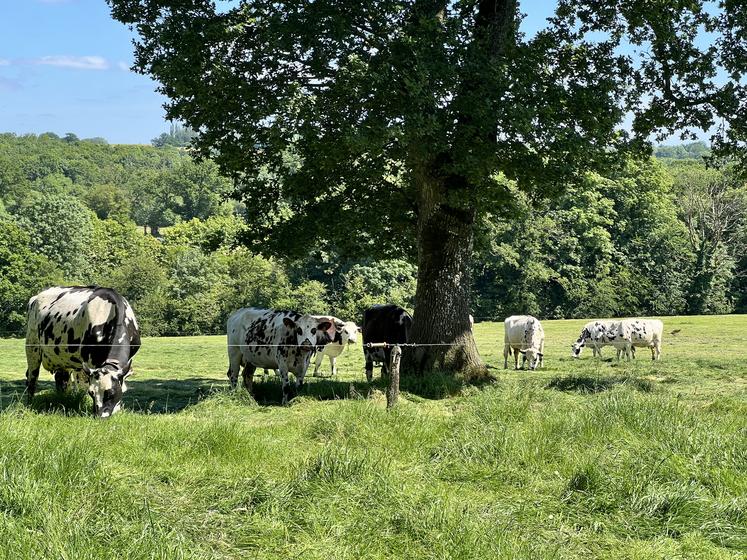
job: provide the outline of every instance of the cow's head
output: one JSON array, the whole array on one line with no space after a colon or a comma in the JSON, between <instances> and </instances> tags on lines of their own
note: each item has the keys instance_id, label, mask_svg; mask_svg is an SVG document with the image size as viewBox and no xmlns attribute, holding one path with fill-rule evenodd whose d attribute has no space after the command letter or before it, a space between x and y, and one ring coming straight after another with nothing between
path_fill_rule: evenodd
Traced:
<instances>
[{"instance_id":1,"label":"cow's head","mask_svg":"<svg viewBox=\"0 0 747 560\"><path fill-rule=\"evenodd\" d=\"M93 400L94 413L97 417L106 418L114 414L120 409L122 397L127 388L125 380L132 372L130 360L122 367L114 363L109 363L97 368L90 368L87 364L83 364L83 370L88 380L88 392Z\"/></svg>"},{"instance_id":2,"label":"cow's head","mask_svg":"<svg viewBox=\"0 0 747 560\"><path fill-rule=\"evenodd\" d=\"M540 362L544 355L537 349L533 348L529 348L525 350L519 350L520 353L525 357L529 364L529 369L536 370Z\"/></svg>"},{"instance_id":3,"label":"cow's head","mask_svg":"<svg viewBox=\"0 0 747 560\"><path fill-rule=\"evenodd\" d=\"M582 351L585 345L587 340L590 339L590 333L588 329L584 328L581 333L577 341L573 343L571 348L572 352L571 356L574 358L579 358Z\"/></svg>"},{"instance_id":4,"label":"cow's head","mask_svg":"<svg viewBox=\"0 0 747 560\"><path fill-rule=\"evenodd\" d=\"M335 326L333 321L328 318L322 317L322 318L305 315L294 320L289 317L283 318L283 323L294 335L296 344L303 349L310 350L315 349L317 345L323 345L329 343L334 337Z\"/></svg>"},{"instance_id":5,"label":"cow's head","mask_svg":"<svg viewBox=\"0 0 747 560\"><path fill-rule=\"evenodd\" d=\"M349 344L353 344L357 343L358 335L361 331L361 327L359 327L353 322L347 322L338 327L338 331L341 337L343 345Z\"/></svg>"}]
</instances>

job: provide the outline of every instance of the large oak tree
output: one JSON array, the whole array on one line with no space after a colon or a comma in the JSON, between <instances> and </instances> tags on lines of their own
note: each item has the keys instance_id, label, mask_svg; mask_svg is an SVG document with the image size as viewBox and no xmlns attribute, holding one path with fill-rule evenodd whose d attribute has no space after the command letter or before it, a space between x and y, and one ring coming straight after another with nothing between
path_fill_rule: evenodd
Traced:
<instances>
[{"instance_id":1,"label":"large oak tree","mask_svg":"<svg viewBox=\"0 0 747 560\"><path fill-rule=\"evenodd\" d=\"M561 0L545 28L530 36L521 32L522 11L517 0L312 0L215 2L208 0L109 0L114 18L136 29L135 68L159 80L169 119L179 119L200 133L194 143L200 155L213 157L233 180L250 213L250 245L285 255L332 247L340 255L413 256L419 267L412 339L422 343L455 343L450 347L429 347L410 354L408 364L412 370L463 370L482 366L469 327L469 273L475 220L482 212L507 204L506 177L533 196L548 196L579 180L589 170L602 170L624 156L646 154L651 137L717 126L713 141L723 151L739 149L747 131L743 76L747 68L747 6L736 0Z\"/></svg>"}]
</instances>

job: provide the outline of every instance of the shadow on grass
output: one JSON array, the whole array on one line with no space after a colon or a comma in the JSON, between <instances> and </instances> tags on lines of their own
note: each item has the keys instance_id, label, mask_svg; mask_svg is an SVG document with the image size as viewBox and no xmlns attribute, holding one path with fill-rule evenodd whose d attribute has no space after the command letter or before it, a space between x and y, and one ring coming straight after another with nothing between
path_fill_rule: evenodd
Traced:
<instances>
[{"instance_id":1,"label":"shadow on grass","mask_svg":"<svg viewBox=\"0 0 747 560\"><path fill-rule=\"evenodd\" d=\"M577 392L583 394L599 393L613 388L618 385L628 385L641 392L650 392L654 389L651 381L628 376L615 376L595 377L589 376L569 375L571 376L556 377L551 380L546 388L566 392Z\"/></svg>"},{"instance_id":2,"label":"shadow on grass","mask_svg":"<svg viewBox=\"0 0 747 560\"><path fill-rule=\"evenodd\" d=\"M190 377L177 379L128 380L128 389L123 398L124 408L136 413L155 414L175 413L198 403L211 395L228 390L228 381L204 377ZM320 400L357 399L367 398L375 391L386 392L388 380L377 375L372 382L331 379L315 379L306 383L297 396ZM467 381L448 374L436 373L425 376L401 376L400 392L424 399L444 399L458 394L467 386L480 386L495 381L489 377ZM55 392L53 383L40 383L37 393L28 407L38 412L52 412L70 415L91 414L92 401L84 391ZM252 394L255 401L261 405L280 405L282 401L282 385L278 378L270 377L266 380L255 377ZM0 412L20 401L25 404L25 384L23 380L4 383L0 395Z\"/></svg>"}]
</instances>

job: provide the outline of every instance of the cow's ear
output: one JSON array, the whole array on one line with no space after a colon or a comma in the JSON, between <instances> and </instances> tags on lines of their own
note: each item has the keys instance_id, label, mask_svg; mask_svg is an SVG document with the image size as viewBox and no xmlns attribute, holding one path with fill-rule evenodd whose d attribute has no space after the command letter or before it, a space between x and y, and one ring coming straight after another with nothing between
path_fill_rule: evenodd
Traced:
<instances>
[{"instance_id":1,"label":"cow's ear","mask_svg":"<svg viewBox=\"0 0 747 560\"><path fill-rule=\"evenodd\" d=\"M519 350L519 352L523 355L527 354L526 353L526 350Z\"/></svg>"},{"instance_id":2,"label":"cow's ear","mask_svg":"<svg viewBox=\"0 0 747 560\"><path fill-rule=\"evenodd\" d=\"M542 353L538 353L539 358L543 358L544 354Z\"/></svg>"},{"instance_id":3,"label":"cow's ear","mask_svg":"<svg viewBox=\"0 0 747 560\"><path fill-rule=\"evenodd\" d=\"M330 328L334 330L334 326L332 322L327 320L324 320L317 325L317 329L320 330L325 331L325 332L330 330Z\"/></svg>"},{"instance_id":4,"label":"cow's ear","mask_svg":"<svg viewBox=\"0 0 747 560\"><path fill-rule=\"evenodd\" d=\"M82 369L85 374L90 377L92 371L85 362L82 365Z\"/></svg>"},{"instance_id":5,"label":"cow's ear","mask_svg":"<svg viewBox=\"0 0 747 560\"><path fill-rule=\"evenodd\" d=\"M290 329L292 329L296 327L296 325L294 321L288 317L284 317L283 320L284 325Z\"/></svg>"},{"instance_id":6,"label":"cow's ear","mask_svg":"<svg viewBox=\"0 0 747 560\"><path fill-rule=\"evenodd\" d=\"M362 328L361 326L357 326L356 329L358 333L361 333L362 332Z\"/></svg>"}]
</instances>

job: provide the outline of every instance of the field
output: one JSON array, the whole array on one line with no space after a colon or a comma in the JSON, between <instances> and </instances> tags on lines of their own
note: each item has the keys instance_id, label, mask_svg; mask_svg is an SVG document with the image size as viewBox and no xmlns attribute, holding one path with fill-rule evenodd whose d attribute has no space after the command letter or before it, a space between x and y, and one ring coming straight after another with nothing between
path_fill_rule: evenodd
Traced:
<instances>
[{"instance_id":1,"label":"field","mask_svg":"<svg viewBox=\"0 0 747 560\"><path fill-rule=\"evenodd\" d=\"M681 329L675 337L667 334L660 363L652 363L643 349L632 364L612 362L612 348L598 361L587 350L579 361L570 359L570 346L585 321L546 321L546 369L534 372L503 370L502 324L475 324L478 346L496 381L473 387L441 375L426 380L403 377L403 396L397 409L386 411L382 383L365 384L360 346L343 353L337 379L312 379L306 392L286 407L278 406L280 387L274 379L256 383L258 400L227 390L224 337L145 339L126 397L127 409L107 422L90 418L88 397L54 395L51 376L42 371L39 393L30 407L20 401L25 363L22 340L0 340L0 558L98 559L103 558L524 558L596 558L635 559L746 558L747 542L747 316L665 318L665 332Z\"/></svg>"}]
</instances>

